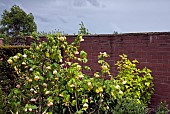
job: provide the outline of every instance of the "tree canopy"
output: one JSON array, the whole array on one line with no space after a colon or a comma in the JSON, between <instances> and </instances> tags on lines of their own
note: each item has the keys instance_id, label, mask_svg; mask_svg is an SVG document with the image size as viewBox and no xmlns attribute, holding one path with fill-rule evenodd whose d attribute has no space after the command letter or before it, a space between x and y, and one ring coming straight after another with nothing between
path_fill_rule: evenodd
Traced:
<instances>
[{"instance_id":1,"label":"tree canopy","mask_svg":"<svg viewBox=\"0 0 170 114\"><path fill-rule=\"evenodd\" d=\"M35 22L34 21L34 17L32 13L27 14L27 13L18 6L16 5L15 5L11 7L10 11L4 10L2 15L2 19L0 21L0 26L1 24L0 31L0 32L6 34L7 36L16 37L20 36L21 34L25 36L26 35L28 35L35 31L37 31L37 27Z\"/></svg>"}]
</instances>

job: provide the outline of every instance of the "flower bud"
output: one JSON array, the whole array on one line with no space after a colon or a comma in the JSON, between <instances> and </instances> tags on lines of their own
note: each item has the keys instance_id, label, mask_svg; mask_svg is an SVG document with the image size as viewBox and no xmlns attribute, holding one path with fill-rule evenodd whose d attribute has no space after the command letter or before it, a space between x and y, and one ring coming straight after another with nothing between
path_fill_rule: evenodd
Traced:
<instances>
[{"instance_id":1,"label":"flower bud","mask_svg":"<svg viewBox=\"0 0 170 114\"><path fill-rule=\"evenodd\" d=\"M47 67L45 68L49 70L51 69L51 66L49 66Z\"/></svg>"},{"instance_id":2,"label":"flower bud","mask_svg":"<svg viewBox=\"0 0 170 114\"><path fill-rule=\"evenodd\" d=\"M107 66L105 65L104 65L100 67L104 70L107 70Z\"/></svg>"},{"instance_id":3,"label":"flower bud","mask_svg":"<svg viewBox=\"0 0 170 114\"><path fill-rule=\"evenodd\" d=\"M19 57L17 55L12 58L16 59L19 59Z\"/></svg>"},{"instance_id":4,"label":"flower bud","mask_svg":"<svg viewBox=\"0 0 170 114\"><path fill-rule=\"evenodd\" d=\"M45 83L42 84L44 85L42 86L47 87L47 84Z\"/></svg>"},{"instance_id":5,"label":"flower bud","mask_svg":"<svg viewBox=\"0 0 170 114\"><path fill-rule=\"evenodd\" d=\"M22 65L26 65L26 62L22 62Z\"/></svg>"},{"instance_id":6,"label":"flower bud","mask_svg":"<svg viewBox=\"0 0 170 114\"><path fill-rule=\"evenodd\" d=\"M32 110L32 108L29 108L30 113Z\"/></svg>"},{"instance_id":7,"label":"flower bud","mask_svg":"<svg viewBox=\"0 0 170 114\"><path fill-rule=\"evenodd\" d=\"M22 56L25 58L28 56L25 54Z\"/></svg>"},{"instance_id":8,"label":"flower bud","mask_svg":"<svg viewBox=\"0 0 170 114\"><path fill-rule=\"evenodd\" d=\"M10 59L9 59L6 61L10 64L12 64L14 62Z\"/></svg>"},{"instance_id":9,"label":"flower bud","mask_svg":"<svg viewBox=\"0 0 170 114\"><path fill-rule=\"evenodd\" d=\"M77 69L80 70L81 70L81 66L79 65L77 65Z\"/></svg>"},{"instance_id":10,"label":"flower bud","mask_svg":"<svg viewBox=\"0 0 170 114\"><path fill-rule=\"evenodd\" d=\"M118 85L116 85L116 89L119 89L121 87Z\"/></svg>"},{"instance_id":11,"label":"flower bud","mask_svg":"<svg viewBox=\"0 0 170 114\"><path fill-rule=\"evenodd\" d=\"M88 104L86 102L83 106L83 107L88 108Z\"/></svg>"}]
</instances>

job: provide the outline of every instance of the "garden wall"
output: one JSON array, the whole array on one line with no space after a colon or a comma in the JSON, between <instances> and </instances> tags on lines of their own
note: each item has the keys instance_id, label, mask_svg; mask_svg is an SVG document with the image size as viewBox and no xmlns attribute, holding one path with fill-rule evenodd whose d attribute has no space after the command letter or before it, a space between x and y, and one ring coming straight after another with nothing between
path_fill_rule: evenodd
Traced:
<instances>
[{"instance_id":1,"label":"garden wall","mask_svg":"<svg viewBox=\"0 0 170 114\"><path fill-rule=\"evenodd\" d=\"M92 35L84 36L85 41L81 43L81 49L87 52L88 54L88 60L89 60L87 64L91 67L93 73L94 72L101 70L97 62L98 60L98 56L100 52L107 52L110 56L110 58L106 60L108 61L111 66L111 72L114 76L115 75L117 74L117 70L115 66L116 61L120 59L119 56L121 54L127 54L130 59L137 59L139 62L138 67L141 68L147 67L151 69L152 70L152 74L154 78L154 84L155 92L151 100L151 106L157 106L157 104L161 101L166 100L170 107L170 32L156 32L152 33L138 33L116 34ZM67 38L68 42L72 42L76 36L74 35L68 35ZM31 40L31 39L27 38L27 44L30 44ZM92 75L94 74L90 72L86 72ZM45 41L45 38L40 39Z\"/></svg>"},{"instance_id":2,"label":"garden wall","mask_svg":"<svg viewBox=\"0 0 170 114\"><path fill-rule=\"evenodd\" d=\"M152 97L151 102L152 102L152 106L156 106L161 100L166 100L170 107L170 32L164 32L160 33L130 33L126 34L110 35L107 34L103 35L94 35L84 36L85 41L81 43L81 49L85 50L88 54L88 65L91 66L93 72L100 70L100 69L97 62L97 57L100 52L107 52L110 56L111 57L107 60L110 64L111 66L111 71L115 76L116 74L116 67L113 65L117 62L116 61L120 59L119 56L121 54L127 54L130 59L136 59L140 62L139 63L138 67L143 68L146 66L152 70L152 74L154 77L154 83L155 93ZM76 37L74 36L67 36L68 41L71 42Z\"/></svg>"}]
</instances>

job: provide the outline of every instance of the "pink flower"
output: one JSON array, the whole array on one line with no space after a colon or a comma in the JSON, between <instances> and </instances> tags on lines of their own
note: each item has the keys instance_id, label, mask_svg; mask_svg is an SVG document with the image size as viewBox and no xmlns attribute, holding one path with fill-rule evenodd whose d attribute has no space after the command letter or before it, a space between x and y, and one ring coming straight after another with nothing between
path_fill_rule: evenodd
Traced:
<instances>
[{"instance_id":1,"label":"pink flower","mask_svg":"<svg viewBox=\"0 0 170 114\"><path fill-rule=\"evenodd\" d=\"M50 102L46 105L49 107L53 105L53 102Z\"/></svg>"},{"instance_id":2,"label":"pink flower","mask_svg":"<svg viewBox=\"0 0 170 114\"><path fill-rule=\"evenodd\" d=\"M29 101L35 102L37 100L33 98Z\"/></svg>"},{"instance_id":3,"label":"pink flower","mask_svg":"<svg viewBox=\"0 0 170 114\"><path fill-rule=\"evenodd\" d=\"M19 89L21 86L18 84L16 87Z\"/></svg>"}]
</instances>

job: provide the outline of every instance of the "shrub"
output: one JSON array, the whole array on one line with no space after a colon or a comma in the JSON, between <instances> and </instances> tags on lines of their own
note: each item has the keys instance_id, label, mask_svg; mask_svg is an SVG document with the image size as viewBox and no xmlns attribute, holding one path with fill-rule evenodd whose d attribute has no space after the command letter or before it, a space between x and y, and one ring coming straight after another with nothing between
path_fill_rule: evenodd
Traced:
<instances>
[{"instance_id":1,"label":"shrub","mask_svg":"<svg viewBox=\"0 0 170 114\"><path fill-rule=\"evenodd\" d=\"M130 61L127 57L127 55L123 55L125 54L121 55L120 54L121 60L117 62L118 74L116 78L122 81L122 86L121 84L122 90L125 94L125 97L132 98L132 99L134 98L138 100L139 102L141 101L146 104L150 103L150 99L152 94L153 94L153 81L152 83L153 77L151 75L151 70L147 68L140 69L136 68L136 63L138 63L138 61L136 60ZM124 87L123 85L124 82Z\"/></svg>"},{"instance_id":2,"label":"shrub","mask_svg":"<svg viewBox=\"0 0 170 114\"><path fill-rule=\"evenodd\" d=\"M156 113L157 114L168 114L170 111L168 108L168 106L166 102L160 102L157 108Z\"/></svg>"},{"instance_id":3,"label":"shrub","mask_svg":"<svg viewBox=\"0 0 170 114\"><path fill-rule=\"evenodd\" d=\"M16 82L17 86L9 93L8 100L10 108L13 113L34 113L38 114L67 113L92 113L113 113L118 106L121 99L128 98L131 100L136 99L134 103L140 104L144 103L145 104L149 102L150 95L153 93L153 88L152 77L149 69L145 68L141 70L136 68L136 60L132 61L128 60L126 55L121 56L122 60L118 61L117 65L119 70L119 76L113 77L110 72L110 68L109 64L105 61L105 57L109 57L106 52L100 53L98 57L99 59L98 63L101 65L101 72L94 73L94 77L88 76L82 72L85 69L89 70L91 67L79 65L81 62L85 63L88 61L86 52L78 49L80 42L84 40L81 35L78 35L75 40L75 41L70 44L66 43L66 37L56 34L58 35L48 35L47 42L42 42L38 44L34 43L32 44L30 49L24 49L23 54L19 53L14 56L9 58L8 61L14 68L19 77ZM34 33L33 38L38 41L38 35ZM110 76L109 80L104 80L103 76ZM143 110L143 105L141 105L142 109L137 110L136 108L131 110L136 110L139 112ZM135 105L131 102L131 108Z\"/></svg>"},{"instance_id":4,"label":"shrub","mask_svg":"<svg viewBox=\"0 0 170 114\"><path fill-rule=\"evenodd\" d=\"M147 113L145 109L146 109L146 105L142 104L144 103L139 103L138 100L126 98L122 98L124 99L118 99L118 102L114 109L112 113L115 114L146 114Z\"/></svg>"}]
</instances>

